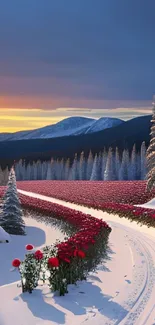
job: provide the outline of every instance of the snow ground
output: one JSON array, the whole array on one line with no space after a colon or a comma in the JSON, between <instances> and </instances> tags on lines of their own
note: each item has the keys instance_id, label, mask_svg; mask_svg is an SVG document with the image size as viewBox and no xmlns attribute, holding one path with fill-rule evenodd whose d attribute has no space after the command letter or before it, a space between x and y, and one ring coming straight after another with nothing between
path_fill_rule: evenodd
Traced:
<instances>
[{"instance_id":1,"label":"snow ground","mask_svg":"<svg viewBox=\"0 0 155 325\"><path fill-rule=\"evenodd\" d=\"M74 209L79 210L105 220L111 225L112 229L109 242L111 251L110 258L106 264L107 270L100 264L97 273L91 273L87 282L78 283L77 287L70 285L69 294L64 297L60 297L52 295L47 287L40 287L31 294L21 294L21 288L17 288L17 283L11 283L19 279L17 274L13 272L8 276L4 276L3 284L0 288L0 325L53 325L57 324L72 325L78 325L82 324L91 325L110 325L114 324L129 325L151 325L155 324L155 304L154 300L155 294L155 232L154 228L141 227L135 222L131 222L126 219L89 208L80 206L66 202L32 193L25 192L20 190L21 193L64 205ZM23 247L27 242L33 243L37 246L45 245L45 240L49 245L61 234L49 226L39 223L33 219L27 219L28 231L28 235L23 238L13 238L11 244L0 244L0 259L5 265L1 271L1 277L7 273L10 268L10 260L15 257L21 257L24 252ZM7 245L11 245L9 250ZM7 260L3 259L6 255ZM34 227L33 231L30 227Z\"/></svg>"}]
</instances>

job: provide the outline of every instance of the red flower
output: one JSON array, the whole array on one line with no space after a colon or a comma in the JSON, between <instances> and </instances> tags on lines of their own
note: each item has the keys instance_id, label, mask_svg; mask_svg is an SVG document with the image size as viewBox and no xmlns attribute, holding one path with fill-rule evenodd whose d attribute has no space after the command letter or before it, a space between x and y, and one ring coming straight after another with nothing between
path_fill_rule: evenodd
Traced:
<instances>
[{"instance_id":1,"label":"red flower","mask_svg":"<svg viewBox=\"0 0 155 325\"><path fill-rule=\"evenodd\" d=\"M51 267L58 267L59 265L59 259L56 257L52 257L54 258L49 258L48 261L48 265Z\"/></svg>"},{"instance_id":2,"label":"red flower","mask_svg":"<svg viewBox=\"0 0 155 325\"><path fill-rule=\"evenodd\" d=\"M30 251L28 250L33 250L34 248L34 246L30 244L28 244L25 246L26 250Z\"/></svg>"},{"instance_id":3,"label":"red flower","mask_svg":"<svg viewBox=\"0 0 155 325\"><path fill-rule=\"evenodd\" d=\"M71 259L66 258L64 258L64 261L68 263L72 262L69 260Z\"/></svg>"},{"instance_id":4,"label":"red flower","mask_svg":"<svg viewBox=\"0 0 155 325\"><path fill-rule=\"evenodd\" d=\"M41 260L43 257L43 253L39 250L38 250L34 253L34 257L38 260Z\"/></svg>"},{"instance_id":5,"label":"red flower","mask_svg":"<svg viewBox=\"0 0 155 325\"><path fill-rule=\"evenodd\" d=\"M21 263L21 261L17 258L12 261L12 266L15 267L19 267Z\"/></svg>"},{"instance_id":6,"label":"red flower","mask_svg":"<svg viewBox=\"0 0 155 325\"><path fill-rule=\"evenodd\" d=\"M81 258L85 258L86 255L84 254L86 253L81 250L80 249L77 253L77 256Z\"/></svg>"}]
</instances>

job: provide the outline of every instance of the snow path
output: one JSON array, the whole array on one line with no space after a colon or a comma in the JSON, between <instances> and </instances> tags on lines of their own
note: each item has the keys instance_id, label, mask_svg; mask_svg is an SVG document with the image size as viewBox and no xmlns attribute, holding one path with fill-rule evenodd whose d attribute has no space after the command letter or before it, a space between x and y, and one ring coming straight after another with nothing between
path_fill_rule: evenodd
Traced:
<instances>
[{"instance_id":1,"label":"snow path","mask_svg":"<svg viewBox=\"0 0 155 325\"><path fill-rule=\"evenodd\" d=\"M115 309L116 313L112 310L113 320L105 322L105 324L121 324L127 325L136 324L138 325L151 324L155 323L155 305L154 301L155 293L155 229L144 226L140 226L135 222L130 222L129 220L100 211L60 200L32 193L19 190L20 193L63 205L64 206L90 214L96 217L102 218L110 224L113 230L110 236L110 247L112 250L111 258L106 265L110 272L105 272L103 277L104 281L103 286L103 290L104 294L110 296L110 302L111 301L121 307ZM98 309L93 316L92 325L97 317L97 324L104 324L104 317L100 314ZM87 319L91 325L91 317L89 316ZM109 309L114 307L113 304L109 305Z\"/></svg>"},{"instance_id":2,"label":"snow path","mask_svg":"<svg viewBox=\"0 0 155 325\"><path fill-rule=\"evenodd\" d=\"M106 263L107 271L100 265L96 273L90 274L87 282L80 282L77 287L70 285L69 292L65 297L52 296L47 287L36 289L32 295L25 294L21 295L21 289L17 287L16 283L0 287L0 325L9 325L13 324L20 325L52 325L61 324L68 325L72 324L77 325L135 325L153 325L155 322L155 304L154 300L155 294L155 229L144 226L140 227L137 223L128 221L127 219L105 213L104 212L36 194L19 190L20 193L63 205L64 206L87 213L99 218L102 218L110 224L112 228L109 241L111 250L110 258ZM38 229L44 227L44 233L46 233L47 243L51 245L51 240L55 240L59 234L46 225L40 224L36 220L36 225ZM45 240L37 233L35 246L40 246L44 245ZM28 222L35 222L33 219L28 219ZM0 253L0 260L2 255ZM15 278L12 282L17 280Z\"/></svg>"}]
</instances>

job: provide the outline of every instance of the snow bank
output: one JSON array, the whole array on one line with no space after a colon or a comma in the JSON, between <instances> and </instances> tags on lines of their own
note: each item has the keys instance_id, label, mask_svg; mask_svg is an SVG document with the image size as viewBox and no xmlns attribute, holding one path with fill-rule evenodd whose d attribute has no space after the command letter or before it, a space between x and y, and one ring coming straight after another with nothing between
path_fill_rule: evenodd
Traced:
<instances>
[{"instance_id":1,"label":"snow bank","mask_svg":"<svg viewBox=\"0 0 155 325\"><path fill-rule=\"evenodd\" d=\"M135 205L137 206L151 209L155 209L155 198L153 198L153 199L146 203L141 205Z\"/></svg>"},{"instance_id":2,"label":"snow bank","mask_svg":"<svg viewBox=\"0 0 155 325\"><path fill-rule=\"evenodd\" d=\"M11 238L9 234L0 226L0 243L3 242L9 241L10 243Z\"/></svg>"}]
</instances>

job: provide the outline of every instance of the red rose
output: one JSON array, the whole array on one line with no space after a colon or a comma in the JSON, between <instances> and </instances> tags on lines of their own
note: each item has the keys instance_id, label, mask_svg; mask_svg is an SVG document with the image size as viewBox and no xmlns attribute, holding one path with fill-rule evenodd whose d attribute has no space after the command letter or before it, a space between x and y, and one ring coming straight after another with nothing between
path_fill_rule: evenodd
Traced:
<instances>
[{"instance_id":1,"label":"red rose","mask_svg":"<svg viewBox=\"0 0 155 325\"><path fill-rule=\"evenodd\" d=\"M71 259L66 258L63 259L63 260L68 263L72 262L69 260Z\"/></svg>"},{"instance_id":2,"label":"red rose","mask_svg":"<svg viewBox=\"0 0 155 325\"><path fill-rule=\"evenodd\" d=\"M51 267L58 267L59 265L59 259L56 257L52 257L54 258L49 258L48 261L48 265Z\"/></svg>"},{"instance_id":3,"label":"red rose","mask_svg":"<svg viewBox=\"0 0 155 325\"><path fill-rule=\"evenodd\" d=\"M84 254L86 253L81 250L80 249L77 253L77 256L81 258L85 258L86 255Z\"/></svg>"},{"instance_id":4,"label":"red rose","mask_svg":"<svg viewBox=\"0 0 155 325\"><path fill-rule=\"evenodd\" d=\"M21 261L17 258L12 261L12 266L15 267L19 267L21 263Z\"/></svg>"},{"instance_id":5,"label":"red rose","mask_svg":"<svg viewBox=\"0 0 155 325\"><path fill-rule=\"evenodd\" d=\"M39 260L41 260L43 257L43 253L39 250L38 250L34 253L34 257Z\"/></svg>"},{"instance_id":6,"label":"red rose","mask_svg":"<svg viewBox=\"0 0 155 325\"><path fill-rule=\"evenodd\" d=\"M34 248L34 246L30 244L28 244L25 246L26 250L30 251L28 250L33 250Z\"/></svg>"}]
</instances>

